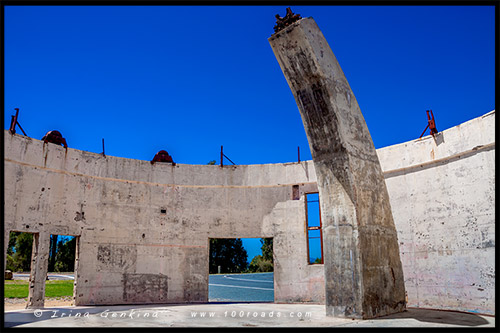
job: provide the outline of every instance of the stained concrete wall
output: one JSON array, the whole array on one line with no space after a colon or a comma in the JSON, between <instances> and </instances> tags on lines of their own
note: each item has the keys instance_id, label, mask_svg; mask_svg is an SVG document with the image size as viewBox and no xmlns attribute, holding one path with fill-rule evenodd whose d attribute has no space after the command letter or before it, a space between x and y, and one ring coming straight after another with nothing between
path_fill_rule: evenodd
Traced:
<instances>
[{"instance_id":1,"label":"stained concrete wall","mask_svg":"<svg viewBox=\"0 0 500 333\"><path fill-rule=\"evenodd\" d=\"M34 277L30 306L37 307L43 305L43 287L47 266L50 234L79 235L79 253L75 295L77 305L104 304L208 302L208 258L210 238L229 238L272 237L274 241L275 283L275 302L320 302L324 301L323 270L321 266L308 264L307 254L304 192L317 192L314 169L311 161L298 163L220 167L207 165L173 165L107 156L49 144L5 131L5 239L7 244L9 230L38 233L38 244ZM300 200L292 200L292 185L299 185Z\"/></svg>"},{"instance_id":2,"label":"stained concrete wall","mask_svg":"<svg viewBox=\"0 0 500 333\"><path fill-rule=\"evenodd\" d=\"M326 315L366 319L405 311L405 296L404 281L396 230L392 215L388 193L377 154L365 121L353 92L336 58L313 18L304 18L273 34L268 40L294 96L301 115L316 170L321 206L325 279Z\"/></svg>"},{"instance_id":3,"label":"stained concrete wall","mask_svg":"<svg viewBox=\"0 0 500 333\"><path fill-rule=\"evenodd\" d=\"M228 167L185 165L173 166L101 155L53 145L43 145L41 141L17 135L12 136L4 131L5 245L11 230L39 233L36 273L43 277L48 255L48 235L52 233L80 236L76 294L76 305L149 302L207 302L208 282L208 238L213 237L274 237L275 302L324 301L323 265L307 265L304 192L317 190L313 162ZM494 314L495 177L495 111L442 132L434 140L431 136L377 150L386 181L397 231L409 306L448 309ZM300 183L301 200L292 200L292 187ZM38 290L37 298L44 297Z\"/></svg>"},{"instance_id":4,"label":"stained concrete wall","mask_svg":"<svg viewBox=\"0 0 500 333\"><path fill-rule=\"evenodd\" d=\"M495 111L439 133L436 137L426 136L421 139L379 149L378 153L384 172L397 229L409 306L458 310L494 314L495 296L495 141Z\"/></svg>"}]
</instances>

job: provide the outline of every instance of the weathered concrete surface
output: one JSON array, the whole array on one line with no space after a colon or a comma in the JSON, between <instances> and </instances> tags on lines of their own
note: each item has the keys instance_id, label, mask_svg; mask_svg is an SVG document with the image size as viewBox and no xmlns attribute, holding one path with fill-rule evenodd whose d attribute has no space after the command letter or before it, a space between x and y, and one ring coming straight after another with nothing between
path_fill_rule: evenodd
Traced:
<instances>
[{"instance_id":1,"label":"weathered concrete surface","mask_svg":"<svg viewBox=\"0 0 500 333\"><path fill-rule=\"evenodd\" d=\"M441 132L434 138L430 136L377 150L384 172L399 240L409 306L459 310L489 314L495 314L495 111Z\"/></svg>"},{"instance_id":2,"label":"weathered concrete surface","mask_svg":"<svg viewBox=\"0 0 500 333\"><path fill-rule=\"evenodd\" d=\"M41 317L35 317L33 311L28 310L18 311L10 311L5 313L5 327L146 327L306 327L310 328L319 327L465 327L472 328L495 327L495 318L491 317L465 313L411 308L404 312L370 320L359 320L326 316L323 305L305 304L234 303L230 304L212 304L152 306L64 307L41 310L36 314Z\"/></svg>"},{"instance_id":3,"label":"weathered concrete surface","mask_svg":"<svg viewBox=\"0 0 500 333\"><path fill-rule=\"evenodd\" d=\"M306 236L304 192L318 192L312 162L224 167L205 165L170 165L101 155L58 146L4 131L5 157L5 239L7 244L9 231L25 231L34 233L38 240L35 246L30 307L42 307L50 234L73 235L78 238L78 258L75 279L75 301L76 305L159 303L188 303L208 301L208 255L210 238L269 237L274 238L275 286L275 302L324 302L323 270L321 266L308 264ZM292 200L293 185L299 185L299 200Z\"/></svg>"},{"instance_id":4,"label":"weathered concrete surface","mask_svg":"<svg viewBox=\"0 0 500 333\"><path fill-rule=\"evenodd\" d=\"M4 131L4 199L4 245L8 244L9 231L26 231L47 235L51 233L79 236L75 297L76 305L125 303L132 288L136 288L133 274L144 274L151 283L138 291L159 290L157 303L175 303L176 298L188 302L209 293L202 276L208 276L208 237L274 237L275 275L275 302L324 302L323 265L307 265L304 193L317 191L315 169L312 162L227 167L187 165L172 166L107 156L71 149L48 145L44 148L41 141ZM409 306L449 309L495 315L495 114L492 112L442 132L433 140L430 136L377 150L386 181L399 240ZM292 200L292 184L299 184L300 200ZM34 286L40 296L45 281L40 278ZM32 273L43 276L45 259ZM196 215L201 219L195 223L190 222ZM166 302L162 292L168 288ZM168 209L166 214L161 214L160 208ZM45 248L50 244L45 236ZM162 276L169 276L165 284ZM198 241L203 247L194 247ZM4 264L7 250L4 246Z\"/></svg>"},{"instance_id":5,"label":"weathered concrete surface","mask_svg":"<svg viewBox=\"0 0 500 333\"><path fill-rule=\"evenodd\" d=\"M396 230L394 224L386 186L373 142L357 102L339 65L325 38L312 18L305 18L271 36L269 41L281 68L293 93L300 111L308 139L316 171L321 202L321 213L323 228L326 310L328 315L358 318L371 318L405 310L405 294L403 272L399 253Z\"/></svg>"},{"instance_id":6,"label":"weathered concrete surface","mask_svg":"<svg viewBox=\"0 0 500 333\"><path fill-rule=\"evenodd\" d=\"M31 267L35 267L38 268L30 273L29 286L29 292L27 308L38 308L43 307L45 295L45 285L48 269L48 264L50 245L50 234L42 233L44 234L35 234L33 238L33 245Z\"/></svg>"}]
</instances>

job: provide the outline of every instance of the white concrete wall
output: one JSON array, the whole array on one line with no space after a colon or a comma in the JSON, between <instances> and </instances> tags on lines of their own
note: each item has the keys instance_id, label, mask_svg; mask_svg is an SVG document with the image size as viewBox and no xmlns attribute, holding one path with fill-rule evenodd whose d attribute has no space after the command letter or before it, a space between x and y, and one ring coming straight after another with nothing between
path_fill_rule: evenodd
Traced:
<instances>
[{"instance_id":1,"label":"white concrete wall","mask_svg":"<svg viewBox=\"0 0 500 333\"><path fill-rule=\"evenodd\" d=\"M5 238L8 242L8 232L13 230L41 233L40 242L47 242L49 233L80 236L76 296L76 304L118 304L133 303L206 302L208 295L208 239L212 237L274 237L275 302L324 302L323 265L307 265L304 193L316 191L316 176L312 162L239 166L168 165L101 155L53 145L43 145L41 141L4 131L5 163ZM495 111L440 133L435 140L430 136L377 150L386 180L399 242L409 306L448 309L494 314L495 184ZM301 200L292 200L292 187L300 184ZM48 247L41 245L39 255L48 255ZM167 209L167 214L161 214L159 209Z\"/></svg>"},{"instance_id":2,"label":"white concrete wall","mask_svg":"<svg viewBox=\"0 0 500 333\"><path fill-rule=\"evenodd\" d=\"M494 314L495 296L495 139L495 111L439 133L434 140L432 136L380 149L378 153L385 177L397 230L409 307L417 307L447 309Z\"/></svg>"},{"instance_id":3,"label":"white concrete wall","mask_svg":"<svg viewBox=\"0 0 500 333\"><path fill-rule=\"evenodd\" d=\"M97 304L203 302L208 301L208 253L209 238L274 237L275 302L324 302L323 267L308 264L306 238L304 193L318 191L312 162L248 166L170 165L101 155L49 144L5 131L5 240L11 230L39 233L47 243L49 234L80 235L76 295L76 305ZM292 200L292 185L300 185L301 200ZM48 246L40 248L40 255L48 257ZM35 295L43 295L40 289Z\"/></svg>"}]
</instances>

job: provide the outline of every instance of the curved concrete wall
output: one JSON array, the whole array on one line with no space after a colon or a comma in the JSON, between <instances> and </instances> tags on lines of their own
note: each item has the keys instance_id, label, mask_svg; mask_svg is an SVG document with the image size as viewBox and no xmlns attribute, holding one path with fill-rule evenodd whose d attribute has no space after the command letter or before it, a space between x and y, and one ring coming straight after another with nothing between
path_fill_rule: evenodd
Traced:
<instances>
[{"instance_id":1,"label":"curved concrete wall","mask_svg":"<svg viewBox=\"0 0 500 333\"><path fill-rule=\"evenodd\" d=\"M43 303L43 285L46 272L50 234L79 235L79 249L75 298L76 305L99 304L203 302L208 301L208 266L209 238L273 237L275 266L275 302L324 302L323 267L308 264L306 237L304 192L318 192L312 162L248 166L170 165L101 155L62 147L17 135L5 131L5 240L8 241L8 230L37 232L37 255L33 266L36 270L33 295L30 306L36 307ZM300 185L300 200L292 200L292 185Z\"/></svg>"},{"instance_id":2,"label":"curved concrete wall","mask_svg":"<svg viewBox=\"0 0 500 333\"><path fill-rule=\"evenodd\" d=\"M7 245L9 230L37 233L34 269L32 307L42 304L50 234L79 235L75 300L76 305L101 304L203 302L208 300L208 238L274 237L275 302L325 302L323 265L307 265L304 192L317 192L315 171L312 162L239 166L170 165L101 155L53 145L4 131L5 159L5 229L4 238ZM442 132L434 140L431 136L377 150L386 181L399 242L409 306L449 309L494 314L495 173L495 111ZM292 198L292 185L299 185L300 201Z\"/></svg>"},{"instance_id":3,"label":"curved concrete wall","mask_svg":"<svg viewBox=\"0 0 500 333\"><path fill-rule=\"evenodd\" d=\"M435 138L427 136L417 140L379 149L378 154L385 177L397 230L408 300L408 306L447 309L494 314L495 296L495 111L439 133Z\"/></svg>"}]
</instances>

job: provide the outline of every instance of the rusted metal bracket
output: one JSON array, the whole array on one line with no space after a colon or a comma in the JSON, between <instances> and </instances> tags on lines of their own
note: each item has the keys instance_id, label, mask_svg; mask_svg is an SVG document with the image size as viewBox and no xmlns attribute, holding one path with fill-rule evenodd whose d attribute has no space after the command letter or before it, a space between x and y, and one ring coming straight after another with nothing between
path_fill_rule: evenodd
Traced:
<instances>
[{"instance_id":1,"label":"rusted metal bracket","mask_svg":"<svg viewBox=\"0 0 500 333\"><path fill-rule=\"evenodd\" d=\"M167 151L163 150L161 150L157 153L156 153L152 161L151 160L151 164L153 164L157 162L162 162L171 163L173 167L174 165L175 167L176 163L174 163L173 158L169 155Z\"/></svg>"},{"instance_id":2,"label":"rusted metal bracket","mask_svg":"<svg viewBox=\"0 0 500 333\"><path fill-rule=\"evenodd\" d=\"M290 7L289 6L286 10L286 14L284 17L280 17L279 14L275 14L276 20L276 24L274 27L275 34L276 33L282 30L286 27L297 21L301 19L301 18L300 14L293 14L293 13Z\"/></svg>"},{"instance_id":3,"label":"rusted metal bracket","mask_svg":"<svg viewBox=\"0 0 500 333\"><path fill-rule=\"evenodd\" d=\"M67 143L65 139L60 132L56 130L53 130L46 133L46 135L40 140L44 141L44 144L48 142L51 143L58 145L63 145L66 149L68 148Z\"/></svg>"},{"instance_id":4,"label":"rusted metal bracket","mask_svg":"<svg viewBox=\"0 0 500 333\"><path fill-rule=\"evenodd\" d=\"M426 127L419 138L421 138L429 127L430 130L430 134L433 136L438 133L438 131L436 127L435 122L434 116L432 110L426 110L428 119L428 123Z\"/></svg>"},{"instance_id":5,"label":"rusted metal bracket","mask_svg":"<svg viewBox=\"0 0 500 333\"><path fill-rule=\"evenodd\" d=\"M236 164L223 153L223 146L221 146L220 164L221 167L223 167L223 159L224 157L234 165Z\"/></svg>"},{"instance_id":6,"label":"rusted metal bracket","mask_svg":"<svg viewBox=\"0 0 500 333\"><path fill-rule=\"evenodd\" d=\"M25 136L27 136L27 135L21 126L18 121L19 109L20 108L15 108L16 112L16 113L13 117L12 115L10 128L9 130L11 134L15 134L16 133L15 129L16 125L19 126L19 127Z\"/></svg>"}]
</instances>

